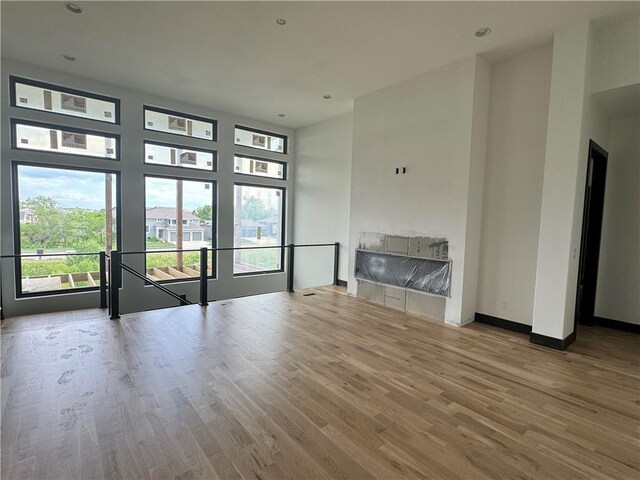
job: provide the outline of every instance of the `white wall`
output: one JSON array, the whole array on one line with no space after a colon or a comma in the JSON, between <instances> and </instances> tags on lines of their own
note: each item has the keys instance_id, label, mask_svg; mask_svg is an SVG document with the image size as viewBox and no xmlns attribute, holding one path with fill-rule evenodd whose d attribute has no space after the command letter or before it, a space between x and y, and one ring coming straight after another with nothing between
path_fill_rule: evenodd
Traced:
<instances>
[{"instance_id":1,"label":"white wall","mask_svg":"<svg viewBox=\"0 0 640 480\"><path fill-rule=\"evenodd\" d=\"M609 134L608 162L598 278L595 315L601 317L629 323L640 324L640 134L640 117L637 113L633 115L611 118Z\"/></svg>"},{"instance_id":2,"label":"white wall","mask_svg":"<svg viewBox=\"0 0 640 480\"><path fill-rule=\"evenodd\" d=\"M295 195L293 230L294 243L313 243L340 242L339 279L347 281L348 275L349 205L350 197L353 113L348 113L296 131L296 169L294 184ZM294 287L299 288L333 283L333 261L334 251L331 247L296 249Z\"/></svg>"},{"instance_id":3,"label":"white wall","mask_svg":"<svg viewBox=\"0 0 640 480\"><path fill-rule=\"evenodd\" d=\"M550 45L517 56L493 65L491 75L491 90L485 183L477 312L528 325L532 324L539 228L551 75L552 46Z\"/></svg>"},{"instance_id":4,"label":"white wall","mask_svg":"<svg viewBox=\"0 0 640 480\"><path fill-rule=\"evenodd\" d=\"M593 28L593 45L591 69L591 92L598 92L622 87L640 82L640 56L638 52L640 45L640 16L636 15L612 21L608 21L600 25L596 23Z\"/></svg>"},{"instance_id":5,"label":"white wall","mask_svg":"<svg viewBox=\"0 0 640 480\"><path fill-rule=\"evenodd\" d=\"M483 102L478 99L474 102L474 95L488 95L489 68L478 57L472 57L357 99L354 105L350 229L350 246L357 245L360 232L375 232L408 236L446 237L449 241L449 255L453 262L451 298L447 299L445 322L458 325L470 320L462 316L462 295L468 206L474 202L482 203L482 193L471 188L476 197L469 199L472 156L479 175L483 175L484 158L481 145L472 141L473 105L481 107ZM349 293L357 291L353 275L355 252L353 246L349 254ZM406 175L394 175L395 167L407 167ZM472 305L468 305L467 310L475 309L475 297ZM477 124L478 134L484 126ZM486 117L475 120L486 123Z\"/></svg>"},{"instance_id":6,"label":"white wall","mask_svg":"<svg viewBox=\"0 0 640 480\"><path fill-rule=\"evenodd\" d=\"M211 110L202 106L190 105L81 78L31 65L2 60L2 135L0 219L2 225L0 243L2 253L13 253L13 238L10 164L13 160L28 161L44 165L52 164L111 169L120 172L122 181L122 245L125 250L145 250L144 195L144 173L173 176L205 178L217 181L218 207L218 247L233 247L233 218L234 180L263 185L272 184L268 179L235 175L233 169L233 156L235 152L287 161L290 167L288 181L274 181L292 193L294 170L295 132L291 129ZM11 74L116 97L121 100L121 125L100 123L43 112L12 107L8 105L8 78ZM105 131L120 134L122 145L122 159L118 161L50 154L11 149L10 116L61 125ZM143 103L216 119L218 123L218 142L195 139L182 138L143 129ZM3 260L2 270L4 306L7 314L12 315L96 307L98 303L98 292L72 293L44 297L15 299L13 269L9 261ZM211 173L143 163L143 139L175 142L218 151L218 171ZM209 299L221 299L284 290L286 282L285 273L238 277L233 277L233 257L226 252L219 255L217 279L209 281ZM285 156L234 145L234 127L236 123L285 134L289 137L289 153ZM163 293L125 274L120 306L123 312L175 305L175 301ZM198 282L172 283L170 288L178 293L187 293L189 300L198 300ZM128 261L138 271L144 271L144 260L140 257ZM287 213L290 220L293 195L287 195ZM287 227L284 241L291 242L292 229Z\"/></svg>"}]
</instances>

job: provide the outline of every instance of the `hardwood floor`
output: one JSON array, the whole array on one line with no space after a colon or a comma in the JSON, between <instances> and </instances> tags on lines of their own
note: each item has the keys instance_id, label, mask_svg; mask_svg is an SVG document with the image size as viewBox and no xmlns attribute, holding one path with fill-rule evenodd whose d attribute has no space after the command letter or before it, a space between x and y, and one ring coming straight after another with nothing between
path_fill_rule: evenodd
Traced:
<instances>
[{"instance_id":1,"label":"hardwood floor","mask_svg":"<svg viewBox=\"0 0 640 480\"><path fill-rule=\"evenodd\" d=\"M2 478L61 479L121 478L245 479L500 479L640 479L640 384L639 335L596 327L581 330L569 351L560 352L529 344L527 336L480 324L454 328L347 297L341 288L313 289L314 295L278 293L214 303L206 309L194 306L129 315L114 323L98 310L6 320L2 327Z\"/></svg>"}]
</instances>

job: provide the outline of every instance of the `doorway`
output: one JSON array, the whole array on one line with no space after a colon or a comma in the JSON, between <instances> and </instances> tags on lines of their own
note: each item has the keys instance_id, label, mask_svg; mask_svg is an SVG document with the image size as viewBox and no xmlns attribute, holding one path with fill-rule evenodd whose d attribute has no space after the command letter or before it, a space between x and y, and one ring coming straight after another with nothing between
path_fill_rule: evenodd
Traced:
<instances>
[{"instance_id":1,"label":"doorway","mask_svg":"<svg viewBox=\"0 0 640 480\"><path fill-rule=\"evenodd\" d=\"M589 147L585 194L578 280L575 322L585 325L594 325L594 320L598 271L605 192L608 153L591 139Z\"/></svg>"}]
</instances>

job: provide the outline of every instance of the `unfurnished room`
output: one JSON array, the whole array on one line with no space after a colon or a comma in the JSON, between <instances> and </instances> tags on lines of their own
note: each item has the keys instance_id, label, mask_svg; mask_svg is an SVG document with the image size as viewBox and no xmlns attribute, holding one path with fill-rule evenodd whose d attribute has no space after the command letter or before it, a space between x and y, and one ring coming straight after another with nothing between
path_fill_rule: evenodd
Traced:
<instances>
[{"instance_id":1,"label":"unfurnished room","mask_svg":"<svg viewBox=\"0 0 640 480\"><path fill-rule=\"evenodd\" d=\"M0 1L0 345L1 479L56 480L120 479L383 480L579 480L640 480L640 1Z\"/></svg>"}]
</instances>

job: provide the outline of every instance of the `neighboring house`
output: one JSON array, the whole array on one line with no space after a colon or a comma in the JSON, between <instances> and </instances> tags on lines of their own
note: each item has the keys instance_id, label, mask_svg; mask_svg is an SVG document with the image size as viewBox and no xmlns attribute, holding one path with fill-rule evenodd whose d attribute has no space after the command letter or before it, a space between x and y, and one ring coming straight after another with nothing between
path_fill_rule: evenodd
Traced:
<instances>
[{"instance_id":1,"label":"neighboring house","mask_svg":"<svg viewBox=\"0 0 640 480\"><path fill-rule=\"evenodd\" d=\"M20 216L20 223L33 223L37 221L37 216L33 210L28 208L23 208L19 210Z\"/></svg>"},{"instance_id":2,"label":"neighboring house","mask_svg":"<svg viewBox=\"0 0 640 480\"><path fill-rule=\"evenodd\" d=\"M276 237L279 233L281 219L277 217L271 217L257 221L249 219L242 219L240 225L241 233L241 237L248 238Z\"/></svg>"},{"instance_id":3,"label":"neighboring house","mask_svg":"<svg viewBox=\"0 0 640 480\"><path fill-rule=\"evenodd\" d=\"M263 236L268 236L275 237L280 234L280 227L282 222L282 218L278 216L273 216L268 218L259 220L263 227L262 232Z\"/></svg>"},{"instance_id":4,"label":"neighboring house","mask_svg":"<svg viewBox=\"0 0 640 480\"><path fill-rule=\"evenodd\" d=\"M172 243L176 243L177 239L177 209L170 207L151 207L146 210L146 238L157 238ZM202 225L201 227L199 218L189 211L183 210L183 241L200 242L206 240L205 229Z\"/></svg>"},{"instance_id":5,"label":"neighboring house","mask_svg":"<svg viewBox=\"0 0 640 480\"><path fill-rule=\"evenodd\" d=\"M213 236L213 222L210 220L205 220L201 225L201 226L204 230L204 237L205 241L209 241L212 240Z\"/></svg>"},{"instance_id":6,"label":"neighboring house","mask_svg":"<svg viewBox=\"0 0 640 480\"><path fill-rule=\"evenodd\" d=\"M257 238L262 235L259 235L259 228L261 228L261 224L259 222L249 219L242 219L240 223L240 228L241 232L240 234L242 238Z\"/></svg>"}]
</instances>

